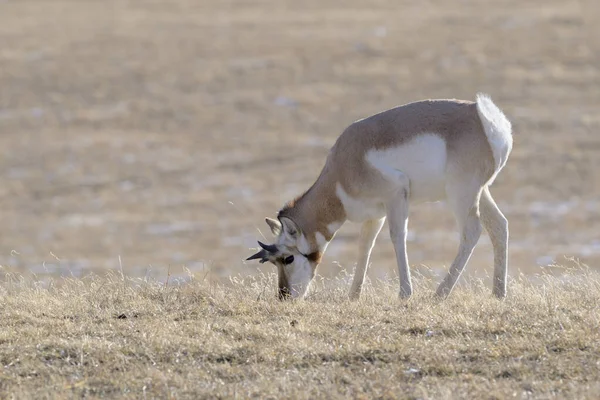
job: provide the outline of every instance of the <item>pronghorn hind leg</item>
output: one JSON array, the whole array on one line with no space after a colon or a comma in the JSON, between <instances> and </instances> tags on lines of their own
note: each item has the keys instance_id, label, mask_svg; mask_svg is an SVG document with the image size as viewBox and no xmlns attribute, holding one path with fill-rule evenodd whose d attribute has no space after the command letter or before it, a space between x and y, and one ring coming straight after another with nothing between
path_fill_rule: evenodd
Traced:
<instances>
[{"instance_id":1,"label":"pronghorn hind leg","mask_svg":"<svg viewBox=\"0 0 600 400\"><path fill-rule=\"evenodd\" d=\"M402 298L407 298L411 296L413 291L412 286L411 277L407 254L406 243L407 230L409 206L410 184L408 177L398 170L397 183L397 189L386 205L386 210L390 232L396 254L397 264L400 282L400 289L399 296Z\"/></svg>"},{"instance_id":2,"label":"pronghorn hind leg","mask_svg":"<svg viewBox=\"0 0 600 400\"><path fill-rule=\"evenodd\" d=\"M482 223L488 233L493 246L494 258L493 294L498 298L502 298L506 297L507 289L507 273L508 239L509 235L508 226L508 222L496 204L489 191L489 187L485 187L480 200L480 210Z\"/></svg>"},{"instance_id":3,"label":"pronghorn hind leg","mask_svg":"<svg viewBox=\"0 0 600 400\"><path fill-rule=\"evenodd\" d=\"M473 250L479 239L482 229L479 216L479 199L481 192L481 187L471 190L463 185L447 185L447 192L448 200L454 212L458 224L460 235L460 242L458 252L454 260L449 269L448 273L438 287L436 293L440 298L445 298L450 294L457 282L471 256Z\"/></svg>"},{"instance_id":4,"label":"pronghorn hind leg","mask_svg":"<svg viewBox=\"0 0 600 400\"><path fill-rule=\"evenodd\" d=\"M350 299L355 300L359 298L369 263L371 253L377 237L383 226L385 221L385 217L380 219L368 220L363 223L360 234L359 243L359 251L357 264L354 273L353 280L349 294Z\"/></svg>"}]
</instances>

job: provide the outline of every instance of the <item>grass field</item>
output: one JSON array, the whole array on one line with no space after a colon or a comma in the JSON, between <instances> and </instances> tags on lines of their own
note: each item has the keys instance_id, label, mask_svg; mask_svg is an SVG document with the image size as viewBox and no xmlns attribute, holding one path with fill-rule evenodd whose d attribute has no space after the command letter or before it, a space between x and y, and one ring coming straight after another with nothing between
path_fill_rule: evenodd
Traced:
<instances>
[{"instance_id":1,"label":"grass field","mask_svg":"<svg viewBox=\"0 0 600 400\"><path fill-rule=\"evenodd\" d=\"M600 7L590 0L344 1L201 0L0 0L0 276L0 398L72 398L76 397L183 398L247 397L268 398L597 398L599 389L600 247ZM267 226L262 221L312 184L338 134L352 121L397 105L424 98L473 98L478 90L489 93L514 124L514 151L491 191L510 223L509 297L500 303L489 296L492 248L484 233L455 293L444 303L429 296L454 256L458 242L453 220L444 203L411 206L407 254L417 280L417 296L405 303L398 300L394 251L386 227L375 248L365 296L359 303L347 302L348 272L353 270L359 226L345 225L328 248L319 271L319 284L306 302L280 303L274 299L273 266L243 263ZM546 265L573 265L576 272Z\"/></svg>"},{"instance_id":2,"label":"grass field","mask_svg":"<svg viewBox=\"0 0 600 400\"><path fill-rule=\"evenodd\" d=\"M431 281L417 276L417 295L407 303L397 301L397 281L378 282L356 303L346 299L347 286L340 279L321 282L309 301L282 303L275 299L275 278L271 275L249 280L237 279L229 286L218 286L198 279L184 285L164 281L155 282L114 275L62 280L45 286L10 277L0 287L1 304L0 311L0 398L268 398L280 398L483 399L526 398L596 399L600 390L600 276L595 272L580 270L561 274L561 280L549 272L532 284L523 276L512 280L507 301L492 299L489 288L474 281L442 303L433 299Z\"/></svg>"}]
</instances>

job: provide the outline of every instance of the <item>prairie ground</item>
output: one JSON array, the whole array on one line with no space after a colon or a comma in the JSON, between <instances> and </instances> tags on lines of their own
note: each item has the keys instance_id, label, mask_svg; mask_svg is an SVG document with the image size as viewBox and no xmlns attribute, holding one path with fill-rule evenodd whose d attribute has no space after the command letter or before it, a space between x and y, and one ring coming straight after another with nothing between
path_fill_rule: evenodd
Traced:
<instances>
[{"instance_id":1,"label":"prairie ground","mask_svg":"<svg viewBox=\"0 0 600 400\"><path fill-rule=\"evenodd\" d=\"M532 284L523 276L512 280L507 301L497 301L480 281L472 281L443 302L433 299L431 281L417 276L417 296L406 302L397 301L397 281L381 281L369 288L359 302L348 302L345 287L339 279L323 280L308 301L282 303L274 298L274 275L236 280L226 287L195 279L184 285L125 277L115 273L106 277L66 278L37 285L10 275L0 287L0 322L0 398L52 399L57 398L250 398L273 399L285 398L476 399L596 399L600 390L600 274L582 270L564 274L560 279L548 273Z\"/></svg>"}]
</instances>

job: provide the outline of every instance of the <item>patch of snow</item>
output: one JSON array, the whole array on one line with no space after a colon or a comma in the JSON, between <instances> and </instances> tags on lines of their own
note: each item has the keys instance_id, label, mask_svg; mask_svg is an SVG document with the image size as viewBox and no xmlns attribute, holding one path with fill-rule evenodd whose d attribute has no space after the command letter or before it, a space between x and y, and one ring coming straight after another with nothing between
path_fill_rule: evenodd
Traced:
<instances>
[{"instance_id":1,"label":"patch of snow","mask_svg":"<svg viewBox=\"0 0 600 400\"><path fill-rule=\"evenodd\" d=\"M274 105L285 107L294 108L298 106L298 102L294 99L288 97L282 96L278 96L274 101Z\"/></svg>"}]
</instances>

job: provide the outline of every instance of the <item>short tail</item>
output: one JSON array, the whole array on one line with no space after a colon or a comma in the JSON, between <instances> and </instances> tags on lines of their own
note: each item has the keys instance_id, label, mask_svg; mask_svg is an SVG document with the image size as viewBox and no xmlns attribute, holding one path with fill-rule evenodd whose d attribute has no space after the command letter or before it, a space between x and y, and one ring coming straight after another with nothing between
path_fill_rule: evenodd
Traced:
<instances>
[{"instance_id":1,"label":"short tail","mask_svg":"<svg viewBox=\"0 0 600 400\"><path fill-rule=\"evenodd\" d=\"M512 149L513 140L511 123L500 109L496 106L488 95L479 92L476 97L477 111L492 151L495 163L495 172L489 183L491 184L497 175L504 166Z\"/></svg>"}]
</instances>

